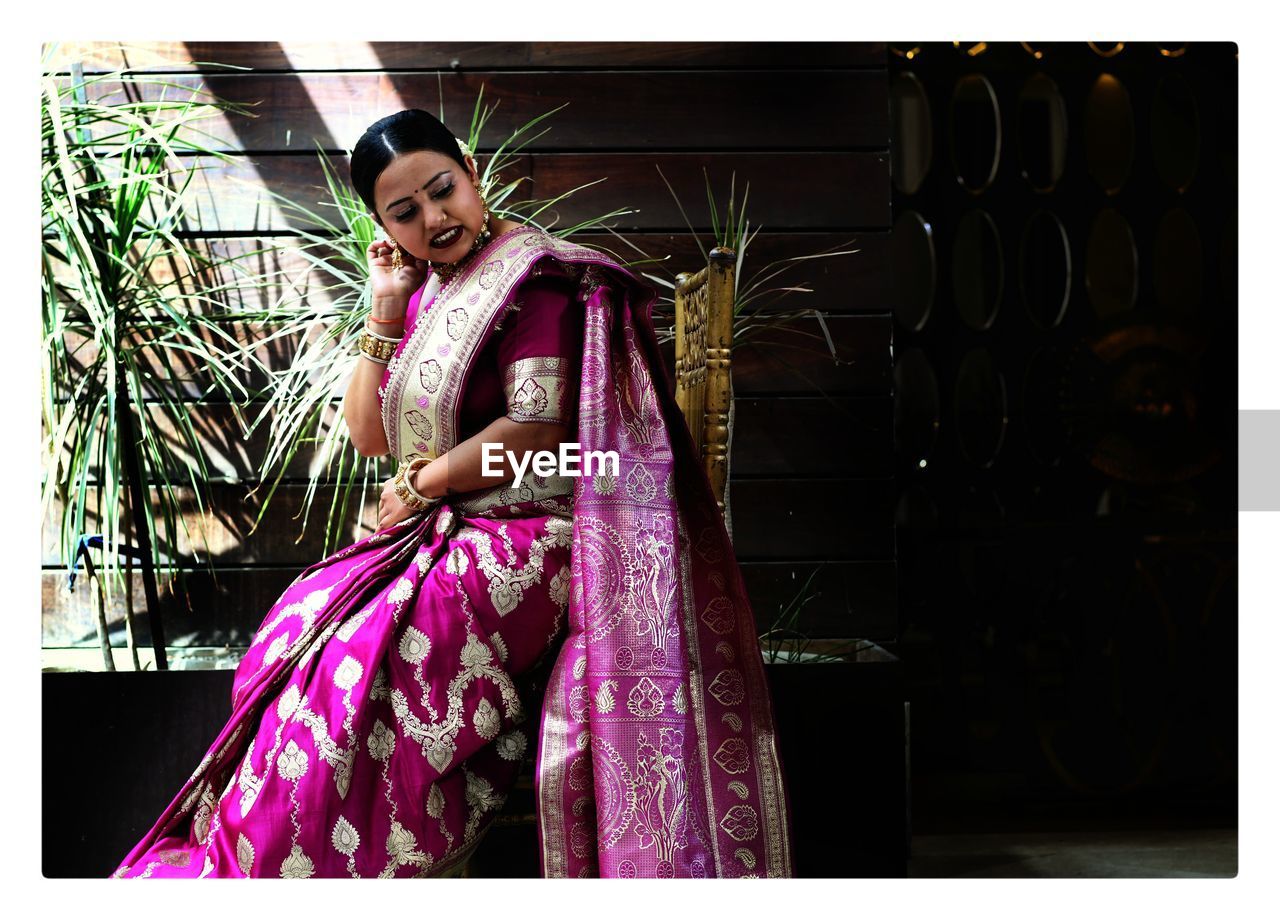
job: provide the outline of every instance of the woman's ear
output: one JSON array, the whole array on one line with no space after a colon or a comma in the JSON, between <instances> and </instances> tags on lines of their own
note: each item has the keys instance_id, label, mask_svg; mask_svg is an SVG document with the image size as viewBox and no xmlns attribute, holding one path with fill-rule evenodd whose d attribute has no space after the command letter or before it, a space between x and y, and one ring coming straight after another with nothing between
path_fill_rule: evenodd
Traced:
<instances>
[{"instance_id":1,"label":"woman's ear","mask_svg":"<svg viewBox=\"0 0 1280 920\"><path fill-rule=\"evenodd\" d=\"M478 168L473 157L469 154L464 156L468 169L470 182L474 185L479 182L479 177Z\"/></svg>"}]
</instances>

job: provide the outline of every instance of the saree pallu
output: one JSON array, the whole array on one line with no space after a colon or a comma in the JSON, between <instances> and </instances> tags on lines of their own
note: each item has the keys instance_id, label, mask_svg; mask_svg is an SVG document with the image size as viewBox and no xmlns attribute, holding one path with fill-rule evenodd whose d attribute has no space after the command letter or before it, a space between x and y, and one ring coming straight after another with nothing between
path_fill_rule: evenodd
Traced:
<instances>
[{"instance_id":1,"label":"saree pallu","mask_svg":"<svg viewBox=\"0 0 1280 920\"><path fill-rule=\"evenodd\" d=\"M616 451L620 470L572 480L555 474L462 496L369 536L304 570L271 609L234 677L231 718L170 805L113 876L435 877L458 873L505 800L537 730L535 785L541 865L546 877L783 877L792 875L788 808L754 622L722 523L678 410L665 386L649 313L656 292L604 254L522 227L491 240L404 337L380 390L387 440L396 458L443 454L458 441L459 405L477 357L519 303L519 284L547 270L567 274L585 311L584 354L576 378L578 440L582 450ZM539 407L567 369L554 360L524 367L529 379L513 381L523 405ZM526 711L521 676L552 665L541 713Z\"/></svg>"},{"instance_id":2,"label":"saree pallu","mask_svg":"<svg viewBox=\"0 0 1280 920\"><path fill-rule=\"evenodd\" d=\"M586 303L586 325L577 436L583 451L615 451L621 460L618 474L576 480L568 636L557 656L543 705L535 781L544 877L789 877L793 874L789 807L755 623L728 536L692 440L665 379L649 312L657 293L615 262L591 250L556 240L545 243L564 262L585 264L580 295Z\"/></svg>"}]
</instances>

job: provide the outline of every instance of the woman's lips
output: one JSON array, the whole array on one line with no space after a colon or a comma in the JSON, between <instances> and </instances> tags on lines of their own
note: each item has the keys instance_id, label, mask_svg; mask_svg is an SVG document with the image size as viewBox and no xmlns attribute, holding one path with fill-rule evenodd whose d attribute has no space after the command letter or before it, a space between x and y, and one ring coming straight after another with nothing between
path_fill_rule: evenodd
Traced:
<instances>
[{"instance_id":1,"label":"woman's lips","mask_svg":"<svg viewBox=\"0 0 1280 920\"><path fill-rule=\"evenodd\" d=\"M432 238L431 245L436 248L447 248L457 241L461 234L461 226L451 228L447 231ZM443 236L451 237L444 243L442 244L437 241Z\"/></svg>"}]
</instances>

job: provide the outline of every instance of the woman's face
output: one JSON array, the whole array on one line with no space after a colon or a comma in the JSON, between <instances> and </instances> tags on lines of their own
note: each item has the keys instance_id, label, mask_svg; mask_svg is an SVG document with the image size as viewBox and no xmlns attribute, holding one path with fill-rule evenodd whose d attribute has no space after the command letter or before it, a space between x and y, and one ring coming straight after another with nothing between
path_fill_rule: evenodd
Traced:
<instances>
[{"instance_id":1,"label":"woman's face","mask_svg":"<svg viewBox=\"0 0 1280 920\"><path fill-rule=\"evenodd\" d=\"M451 157L434 151L414 151L396 156L377 178L374 188L377 221L401 247L417 258L444 263L456 262L469 252L482 227L484 205L474 184L478 177L473 159L466 157L466 171ZM435 239L456 227L462 228L441 244Z\"/></svg>"}]
</instances>

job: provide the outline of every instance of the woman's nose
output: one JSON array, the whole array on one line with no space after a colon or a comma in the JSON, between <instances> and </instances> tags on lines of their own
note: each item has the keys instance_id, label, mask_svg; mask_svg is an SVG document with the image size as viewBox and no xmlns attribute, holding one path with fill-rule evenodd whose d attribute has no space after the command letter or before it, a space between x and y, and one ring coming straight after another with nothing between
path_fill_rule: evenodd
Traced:
<instances>
[{"instance_id":1,"label":"woman's nose","mask_svg":"<svg viewBox=\"0 0 1280 920\"><path fill-rule=\"evenodd\" d=\"M443 209L437 208L428 211L423 211L426 216L428 229L431 236L443 229L447 223L447 216Z\"/></svg>"}]
</instances>

